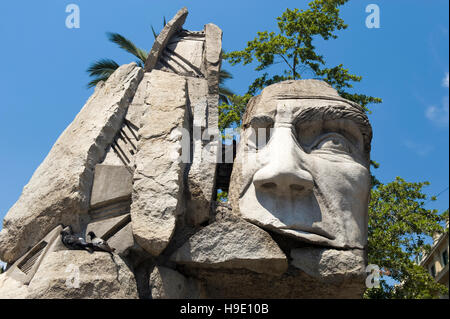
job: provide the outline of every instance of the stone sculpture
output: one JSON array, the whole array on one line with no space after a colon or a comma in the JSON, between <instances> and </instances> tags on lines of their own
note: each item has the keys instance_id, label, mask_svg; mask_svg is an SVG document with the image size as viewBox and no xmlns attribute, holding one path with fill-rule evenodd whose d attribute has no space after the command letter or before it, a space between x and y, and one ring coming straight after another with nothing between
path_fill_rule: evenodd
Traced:
<instances>
[{"instance_id":1,"label":"stone sculpture","mask_svg":"<svg viewBox=\"0 0 450 319\"><path fill-rule=\"evenodd\" d=\"M305 242L339 248L351 248L362 249L366 246L367 232L367 206L370 187L369 159L371 134L371 128L362 108L355 104L340 97L335 90L324 82L315 80L287 81L269 86L258 96L249 103L243 122L243 131L231 183L230 196L233 207L233 211L245 219L264 228L297 238Z\"/></svg>"},{"instance_id":2,"label":"stone sculpture","mask_svg":"<svg viewBox=\"0 0 450 319\"><path fill-rule=\"evenodd\" d=\"M0 258L8 263L8 270L0 276L0 297L9 298L360 298L364 290L367 235L367 210L370 181L369 165L371 134L370 125L361 107L340 97L337 92L324 82L313 80L287 81L267 87L249 102L243 121L243 128L234 164L220 162L221 157L233 157L233 148L222 150L218 126L218 94L222 31L211 23L201 31L187 31L182 28L188 13L184 7L166 25L155 41L144 68L131 64L122 66L104 83L100 83L74 121L62 134L44 161L35 172L18 201L6 215L0 237ZM90 242L86 234L93 233L115 252L68 250L61 241L60 232L69 229ZM230 204L215 202L218 187L230 190Z\"/></svg>"}]
</instances>

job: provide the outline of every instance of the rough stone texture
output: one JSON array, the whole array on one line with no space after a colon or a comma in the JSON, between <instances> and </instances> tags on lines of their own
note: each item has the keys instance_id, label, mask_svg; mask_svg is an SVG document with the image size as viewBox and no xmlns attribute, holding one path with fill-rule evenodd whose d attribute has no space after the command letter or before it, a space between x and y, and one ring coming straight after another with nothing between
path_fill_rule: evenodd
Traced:
<instances>
[{"instance_id":1,"label":"rough stone texture","mask_svg":"<svg viewBox=\"0 0 450 319\"><path fill-rule=\"evenodd\" d=\"M103 219L112 218L128 214L130 213L131 200L126 200L114 203L89 210L89 223L95 222Z\"/></svg>"},{"instance_id":2,"label":"rough stone texture","mask_svg":"<svg viewBox=\"0 0 450 319\"><path fill-rule=\"evenodd\" d=\"M96 236L103 239L107 241L110 247L115 248L115 253L122 255L126 255L128 249L134 246L134 239L132 231L131 219L130 214L120 215L120 216L103 219L99 220L95 220L88 225L85 232L86 234L92 231L96 234ZM87 239L88 243L90 240L88 237Z\"/></svg>"},{"instance_id":3,"label":"rough stone texture","mask_svg":"<svg viewBox=\"0 0 450 319\"><path fill-rule=\"evenodd\" d=\"M352 278L348 280L337 283L333 282L322 282L293 267L289 267L288 271L281 276L271 276L243 270L233 270L231 271L196 268L198 269L189 269L183 272L193 278L200 278L204 283L205 290L203 298L224 299L233 299L237 298L242 299L361 299L365 290L364 280Z\"/></svg>"},{"instance_id":4,"label":"rough stone texture","mask_svg":"<svg viewBox=\"0 0 450 319\"><path fill-rule=\"evenodd\" d=\"M109 165L124 165L132 172L135 166L134 158L137 151L138 137L138 131L140 124L146 105L144 101L147 94L148 81L149 73L145 73L136 91L132 101L129 106L121 129L116 136L114 143L107 149L107 154L102 164Z\"/></svg>"},{"instance_id":5,"label":"rough stone texture","mask_svg":"<svg viewBox=\"0 0 450 319\"><path fill-rule=\"evenodd\" d=\"M6 272L0 276L0 299L22 299L27 297L29 284L38 270L41 263L47 254L54 251L63 250L67 250L61 240L60 233L63 229L68 232L69 228L64 228L60 225L58 225L27 253L10 266Z\"/></svg>"},{"instance_id":6,"label":"rough stone texture","mask_svg":"<svg viewBox=\"0 0 450 319\"><path fill-rule=\"evenodd\" d=\"M216 222L202 229L193 236L178 250L172 255L171 259L179 264L195 268L228 269L247 269L257 273L263 273L273 275L280 275L287 270L288 264L286 257L279 247L266 232L255 226L242 220L232 218L228 218Z\"/></svg>"},{"instance_id":7,"label":"rough stone texture","mask_svg":"<svg viewBox=\"0 0 450 319\"><path fill-rule=\"evenodd\" d=\"M55 242L59 240L60 233L63 229L62 225L58 225L38 243L29 251L23 256L16 261L5 273L10 277L15 279L23 284L28 285L34 276L41 262L47 253L54 250Z\"/></svg>"},{"instance_id":8,"label":"rough stone texture","mask_svg":"<svg viewBox=\"0 0 450 319\"><path fill-rule=\"evenodd\" d=\"M187 204L186 218L187 222L194 225L198 225L208 220L209 216L211 200L213 196L215 172L215 163L210 163L205 159L202 158L205 143L202 140L202 135L208 126L208 104L207 100L208 90L208 84L206 79L191 78L187 78L189 98L193 115L192 154L192 163L189 170L188 185L189 194Z\"/></svg>"},{"instance_id":9,"label":"rough stone texture","mask_svg":"<svg viewBox=\"0 0 450 319\"><path fill-rule=\"evenodd\" d=\"M115 253L116 253L121 256L127 254L129 249L133 247L134 247L135 243L132 230L132 224L128 223L126 226L121 229L110 238L107 241L110 247L115 248Z\"/></svg>"},{"instance_id":10,"label":"rough stone texture","mask_svg":"<svg viewBox=\"0 0 450 319\"><path fill-rule=\"evenodd\" d=\"M221 28L211 23L206 25L205 24L206 44L205 42L206 48L206 73L207 73L206 77L208 81L209 94L218 94L219 88L218 84L219 80L219 76L221 64L222 37L222 33Z\"/></svg>"},{"instance_id":11,"label":"rough stone texture","mask_svg":"<svg viewBox=\"0 0 450 319\"><path fill-rule=\"evenodd\" d=\"M177 32L181 31L183 25L185 21L188 14L188 10L184 7L178 11L174 18L167 23L156 39L145 63L145 67L144 68L146 72L151 71L155 66L163 51L166 47L171 37Z\"/></svg>"},{"instance_id":12,"label":"rough stone texture","mask_svg":"<svg viewBox=\"0 0 450 319\"><path fill-rule=\"evenodd\" d=\"M37 299L88 298L121 298L132 299L137 298L137 292L136 283L132 272L119 256L101 252L90 254L86 251L78 250L68 250L62 243L58 232L56 239L48 245L48 251L44 252L41 259L36 264L37 270L30 281L24 282L21 276L17 276L19 269L14 265L6 272L0 276L0 299ZM55 230L59 232L63 228Z\"/></svg>"},{"instance_id":13,"label":"rough stone texture","mask_svg":"<svg viewBox=\"0 0 450 319\"><path fill-rule=\"evenodd\" d=\"M107 235L110 230L114 228L118 228L127 224L130 220L130 214L125 214L127 215L123 215L115 217L99 220L95 220L87 225L86 232L88 234L91 230L95 233L97 237L102 238L103 238Z\"/></svg>"},{"instance_id":14,"label":"rough stone texture","mask_svg":"<svg viewBox=\"0 0 450 319\"><path fill-rule=\"evenodd\" d=\"M187 278L178 272L169 268L159 266L155 266L150 276L149 283L152 299L194 299L201 298L201 293L202 287L197 281Z\"/></svg>"},{"instance_id":15,"label":"rough stone texture","mask_svg":"<svg viewBox=\"0 0 450 319\"><path fill-rule=\"evenodd\" d=\"M125 119L119 132L116 136L113 143L107 148L107 153L104 160L101 164L105 165L118 166L123 166L132 174L134 167L134 156L137 150L137 127L129 121L130 120Z\"/></svg>"},{"instance_id":16,"label":"rough stone texture","mask_svg":"<svg viewBox=\"0 0 450 319\"><path fill-rule=\"evenodd\" d=\"M133 63L128 65L121 66L103 85L98 88L74 120L59 138L44 161L37 169L29 182L24 188L22 195L10 210L4 220L4 226L0 234L0 259L10 263L16 260L41 239L58 224L71 224L75 229L79 228L78 219L80 214L85 214L88 210L94 170L95 165L101 161L105 154L105 150L112 141L121 125L131 99L143 75L143 70Z\"/></svg>"},{"instance_id":17,"label":"rough stone texture","mask_svg":"<svg viewBox=\"0 0 450 319\"><path fill-rule=\"evenodd\" d=\"M182 196L183 190L184 163L180 162L181 149L182 129L188 127L188 120L189 116L185 78L171 73L154 70L149 77L148 95L144 101L148 106L142 120L142 125L139 130L139 138L138 151L136 155L136 168L134 174L134 178L131 213L134 237L139 245L152 255L158 255L165 249L173 235L175 228L177 216L183 212Z\"/></svg>"},{"instance_id":18,"label":"rough stone texture","mask_svg":"<svg viewBox=\"0 0 450 319\"><path fill-rule=\"evenodd\" d=\"M134 299L138 298L136 284L133 273L117 254L113 256L107 253L97 252L90 254L85 251L65 251L51 252L46 257L42 263L38 271L28 287L29 291L27 298L36 299L58 299L69 298L74 299L83 298L98 299L102 298L117 299ZM77 284L77 277L79 280Z\"/></svg>"},{"instance_id":19,"label":"rough stone texture","mask_svg":"<svg viewBox=\"0 0 450 319\"><path fill-rule=\"evenodd\" d=\"M291 250L292 265L297 268L303 271L312 277L317 278L323 282L337 282L352 279L356 279L356 281L364 282L364 278L366 277L365 270L366 265L365 254L364 250L339 250L323 248L309 248L299 248Z\"/></svg>"},{"instance_id":20,"label":"rough stone texture","mask_svg":"<svg viewBox=\"0 0 450 319\"><path fill-rule=\"evenodd\" d=\"M203 55L204 51L205 35L204 31L190 31L184 30L176 34L172 37L166 47L163 51L155 67L155 69L187 76L192 77L205 77Z\"/></svg>"},{"instance_id":21,"label":"rough stone texture","mask_svg":"<svg viewBox=\"0 0 450 319\"><path fill-rule=\"evenodd\" d=\"M221 64L222 32L215 24L207 24L205 27L205 42L204 65L206 76L206 80L200 79L188 79L189 96L191 103L194 117L193 128L193 157L192 164L189 171L189 192L190 196L188 202L187 221L195 225L198 225L208 220L211 210L211 203L215 196L215 184L217 165L217 160L220 156L219 151L218 109L219 97L218 93L219 87L219 76Z\"/></svg>"},{"instance_id":22,"label":"rough stone texture","mask_svg":"<svg viewBox=\"0 0 450 319\"><path fill-rule=\"evenodd\" d=\"M28 286L23 284L22 282L14 278L9 276L5 273L0 275L0 299L25 299L28 294Z\"/></svg>"},{"instance_id":23,"label":"rough stone texture","mask_svg":"<svg viewBox=\"0 0 450 319\"><path fill-rule=\"evenodd\" d=\"M91 207L96 207L112 203L112 202L124 200L131 198L132 186L132 176L125 166L115 166L98 164L95 168L94 181L91 196Z\"/></svg>"}]
</instances>

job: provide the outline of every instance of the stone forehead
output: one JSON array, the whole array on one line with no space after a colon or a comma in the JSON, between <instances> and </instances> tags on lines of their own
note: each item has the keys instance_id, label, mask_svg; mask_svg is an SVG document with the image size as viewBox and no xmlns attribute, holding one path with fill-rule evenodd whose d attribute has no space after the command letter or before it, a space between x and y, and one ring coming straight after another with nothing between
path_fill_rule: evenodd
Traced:
<instances>
[{"instance_id":1,"label":"stone forehead","mask_svg":"<svg viewBox=\"0 0 450 319\"><path fill-rule=\"evenodd\" d=\"M257 112L268 113L275 111L279 101L288 100L308 100L312 101L314 100L321 101L320 105L323 105L325 101L330 101L330 104L345 105L350 109L354 109L357 112L362 113L365 117L364 109L358 104L343 98L338 93L338 92L327 83L320 80L307 79L309 80L291 80L285 81L271 85L263 89L260 95L252 98L248 104L243 119L243 124L246 125L250 121L252 116Z\"/></svg>"},{"instance_id":2,"label":"stone forehead","mask_svg":"<svg viewBox=\"0 0 450 319\"><path fill-rule=\"evenodd\" d=\"M340 99L338 92L327 83L323 81L319 80L307 79L309 80L291 80L285 81L271 85L267 87L261 92L261 96L263 100L267 99L280 98L298 98L305 97L303 98L323 97L336 98Z\"/></svg>"},{"instance_id":3,"label":"stone forehead","mask_svg":"<svg viewBox=\"0 0 450 319\"><path fill-rule=\"evenodd\" d=\"M306 112L301 116L306 120L327 119L345 118L353 120L359 128L363 136L364 140L365 152L370 153L370 147L372 136L372 128L363 108L355 102L342 98L334 88L324 81L308 79L310 80L293 80L285 81L268 86L257 96L252 98L249 102L243 118L243 128L247 127L252 117L257 113L271 114L276 112L279 102L285 100L299 100L305 107ZM327 110L324 112L318 109Z\"/></svg>"}]
</instances>

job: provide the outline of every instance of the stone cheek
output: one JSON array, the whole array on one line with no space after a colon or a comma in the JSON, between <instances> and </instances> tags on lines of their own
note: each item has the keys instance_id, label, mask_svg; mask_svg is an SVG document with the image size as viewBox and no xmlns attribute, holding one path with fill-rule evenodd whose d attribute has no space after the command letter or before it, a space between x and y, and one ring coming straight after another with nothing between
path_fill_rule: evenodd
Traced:
<instances>
[{"instance_id":1,"label":"stone cheek","mask_svg":"<svg viewBox=\"0 0 450 319\"><path fill-rule=\"evenodd\" d=\"M367 243L368 204L370 191L370 173L367 168L353 161L332 161L315 155L314 175L316 183L321 195L319 201L328 212L327 228L331 229L336 238L336 242L342 247L351 248L364 249Z\"/></svg>"}]
</instances>

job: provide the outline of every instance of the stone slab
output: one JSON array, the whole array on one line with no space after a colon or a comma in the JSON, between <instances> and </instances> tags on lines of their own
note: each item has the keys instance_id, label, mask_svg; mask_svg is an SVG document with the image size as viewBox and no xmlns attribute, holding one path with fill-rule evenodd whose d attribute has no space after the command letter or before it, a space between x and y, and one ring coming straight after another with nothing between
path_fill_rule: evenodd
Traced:
<instances>
[{"instance_id":1,"label":"stone slab","mask_svg":"<svg viewBox=\"0 0 450 319\"><path fill-rule=\"evenodd\" d=\"M150 72L154 68L160 57L163 51L167 45L171 37L177 32L181 31L183 25L185 21L188 14L188 10L184 7L177 12L173 19L168 22L160 33L157 37L149 54L144 67L145 72Z\"/></svg>"},{"instance_id":2,"label":"stone slab","mask_svg":"<svg viewBox=\"0 0 450 319\"><path fill-rule=\"evenodd\" d=\"M131 214L134 237L139 245L151 254L157 256L166 248L174 233L177 217L183 213L184 175L185 163L181 162L182 145L183 129L187 129L190 121L189 116L185 78L176 74L155 70L150 73L148 80L148 94L145 99L147 106L138 132L139 136L138 151L135 158L136 164L133 187Z\"/></svg>"},{"instance_id":3,"label":"stone slab","mask_svg":"<svg viewBox=\"0 0 450 319\"><path fill-rule=\"evenodd\" d=\"M325 248L299 248L291 250L292 265L297 268L303 271L309 275L324 282L341 281L355 279L355 283L359 281L360 284L363 288L364 284L366 262L364 250L360 250L356 249L352 250L340 250Z\"/></svg>"},{"instance_id":4,"label":"stone slab","mask_svg":"<svg viewBox=\"0 0 450 319\"><path fill-rule=\"evenodd\" d=\"M138 297L135 279L133 273L119 256L101 252L97 252L90 254L86 251L67 251L52 252L47 255L29 286L29 293L27 298L34 299L136 299Z\"/></svg>"},{"instance_id":5,"label":"stone slab","mask_svg":"<svg viewBox=\"0 0 450 319\"><path fill-rule=\"evenodd\" d=\"M155 266L150 276L149 283L152 299L196 299L201 297L201 288L199 283L193 279L187 278L175 270L165 267L159 266Z\"/></svg>"},{"instance_id":6,"label":"stone slab","mask_svg":"<svg viewBox=\"0 0 450 319\"><path fill-rule=\"evenodd\" d=\"M125 166L117 166L97 164L95 168L94 180L91 197L91 207L93 208L110 204L113 202L124 200L131 198L132 186L132 175Z\"/></svg>"},{"instance_id":7,"label":"stone slab","mask_svg":"<svg viewBox=\"0 0 450 319\"><path fill-rule=\"evenodd\" d=\"M194 268L203 268L227 270L238 269L246 269L258 273L271 274L269 275L278 276L284 273L288 267L288 262L286 257L279 247L273 240L270 235L258 227L237 218L229 218L216 221L202 229L194 235L180 248L169 259L179 264Z\"/></svg>"}]
</instances>

